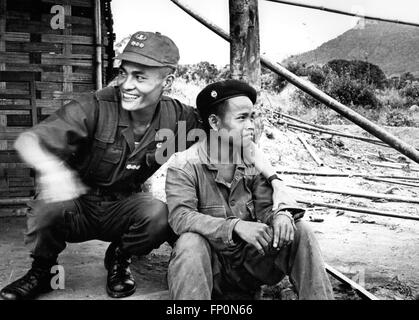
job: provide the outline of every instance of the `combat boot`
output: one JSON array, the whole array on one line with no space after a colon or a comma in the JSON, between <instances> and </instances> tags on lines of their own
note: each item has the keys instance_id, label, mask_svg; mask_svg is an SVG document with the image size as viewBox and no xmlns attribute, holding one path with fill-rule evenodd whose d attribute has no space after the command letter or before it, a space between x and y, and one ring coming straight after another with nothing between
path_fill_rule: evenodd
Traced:
<instances>
[{"instance_id":1,"label":"combat boot","mask_svg":"<svg viewBox=\"0 0 419 320\"><path fill-rule=\"evenodd\" d=\"M119 298L126 297L131 295L135 292L136 288L136 284L131 272L129 266L131 262L131 257L127 254L122 251L117 245L111 244L108 248L105 257L105 268L108 270L107 283L106 287L108 295L114 298Z\"/></svg>"},{"instance_id":2,"label":"combat boot","mask_svg":"<svg viewBox=\"0 0 419 320\"><path fill-rule=\"evenodd\" d=\"M5 300L24 300L35 299L38 295L52 291L51 282L52 277L55 276L51 272L51 267L42 267L33 265L31 269L22 277L3 288L0 292L0 297Z\"/></svg>"}]
</instances>

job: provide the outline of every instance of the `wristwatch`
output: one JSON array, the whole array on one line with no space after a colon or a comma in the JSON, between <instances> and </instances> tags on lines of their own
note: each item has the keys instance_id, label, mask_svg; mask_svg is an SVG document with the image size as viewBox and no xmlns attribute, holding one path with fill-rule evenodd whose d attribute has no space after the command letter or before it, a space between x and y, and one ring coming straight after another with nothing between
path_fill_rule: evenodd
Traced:
<instances>
[{"instance_id":1,"label":"wristwatch","mask_svg":"<svg viewBox=\"0 0 419 320\"><path fill-rule=\"evenodd\" d=\"M274 174L272 175L267 179L270 184L272 184L272 181L276 179L280 180L281 181L283 180L279 178L277 174Z\"/></svg>"}]
</instances>

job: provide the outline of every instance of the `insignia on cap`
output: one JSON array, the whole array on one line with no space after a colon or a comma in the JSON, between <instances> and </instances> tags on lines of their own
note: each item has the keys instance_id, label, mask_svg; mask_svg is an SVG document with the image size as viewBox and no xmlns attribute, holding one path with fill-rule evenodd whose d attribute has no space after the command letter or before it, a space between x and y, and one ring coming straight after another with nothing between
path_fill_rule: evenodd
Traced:
<instances>
[{"instance_id":1,"label":"insignia on cap","mask_svg":"<svg viewBox=\"0 0 419 320\"><path fill-rule=\"evenodd\" d=\"M135 38L141 41L143 41L147 39L147 36L143 34L139 34L141 35L136 35Z\"/></svg>"},{"instance_id":2,"label":"insignia on cap","mask_svg":"<svg viewBox=\"0 0 419 320\"><path fill-rule=\"evenodd\" d=\"M142 48L144 47L144 43L135 41L131 41L131 43L129 43L133 46L136 46Z\"/></svg>"},{"instance_id":3,"label":"insignia on cap","mask_svg":"<svg viewBox=\"0 0 419 320\"><path fill-rule=\"evenodd\" d=\"M218 95L216 91L214 89L211 93L211 97L216 98Z\"/></svg>"}]
</instances>

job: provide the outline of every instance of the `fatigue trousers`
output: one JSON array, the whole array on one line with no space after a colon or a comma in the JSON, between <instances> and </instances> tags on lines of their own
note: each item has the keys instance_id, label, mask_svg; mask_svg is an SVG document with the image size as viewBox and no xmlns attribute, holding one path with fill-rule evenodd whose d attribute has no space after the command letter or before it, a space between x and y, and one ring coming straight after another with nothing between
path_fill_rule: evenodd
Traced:
<instances>
[{"instance_id":1,"label":"fatigue trousers","mask_svg":"<svg viewBox=\"0 0 419 320\"><path fill-rule=\"evenodd\" d=\"M176 242L169 265L168 275L169 293L171 299L180 300L186 299L191 300L207 300L213 298L222 297L224 288L235 288L239 290L255 291L263 284L273 285L281 281L285 275L289 275L291 282L295 285L300 300L326 300L333 299L333 292L330 281L326 272L319 246L314 234L305 222L299 220L296 224L297 229L295 233L294 240L291 244L282 248L278 251L272 248L267 254L262 255L250 244L244 244L242 265L231 264L213 249L210 244L205 238L198 234L190 232L182 234Z\"/></svg>"},{"instance_id":2,"label":"fatigue trousers","mask_svg":"<svg viewBox=\"0 0 419 320\"><path fill-rule=\"evenodd\" d=\"M53 203L46 203L41 200L33 200L29 204L27 231L25 235L25 243L30 247L31 255L34 259L38 258L49 261L55 261L60 253L66 248L66 242L77 243L95 239L105 241L113 242L120 246L122 250L133 255L145 255L166 241L172 241L175 236L168 223L167 219L168 211L165 203L156 199L149 193L138 193L117 201L105 201L104 197L85 195L75 200Z\"/></svg>"}]
</instances>

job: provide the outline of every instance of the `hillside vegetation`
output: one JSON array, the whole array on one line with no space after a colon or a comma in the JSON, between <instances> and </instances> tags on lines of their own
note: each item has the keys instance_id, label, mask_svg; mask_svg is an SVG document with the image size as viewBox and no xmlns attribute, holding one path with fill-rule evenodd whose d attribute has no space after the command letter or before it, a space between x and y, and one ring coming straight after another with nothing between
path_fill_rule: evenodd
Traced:
<instances>
[{"instance_id":1,"label":"hillside vegetation","mask_svg":"<svg viewBox=\"0 0 419 320\"><path fill-rule=\"evenodd\" d=\"M417 77L419 76L419 31L417 27L400 25L391 23L381 22L371 22L367 20L364 25L360 25L325 43L316 49L299 55L292 56L285 61L285 64L291 61L296 62L301 62L309 64L324 64L331 60L337 59L354 60L364 60L380 66L388 78L394 75L400 75L408 71Z\"/></svg>"}]
</instances>

